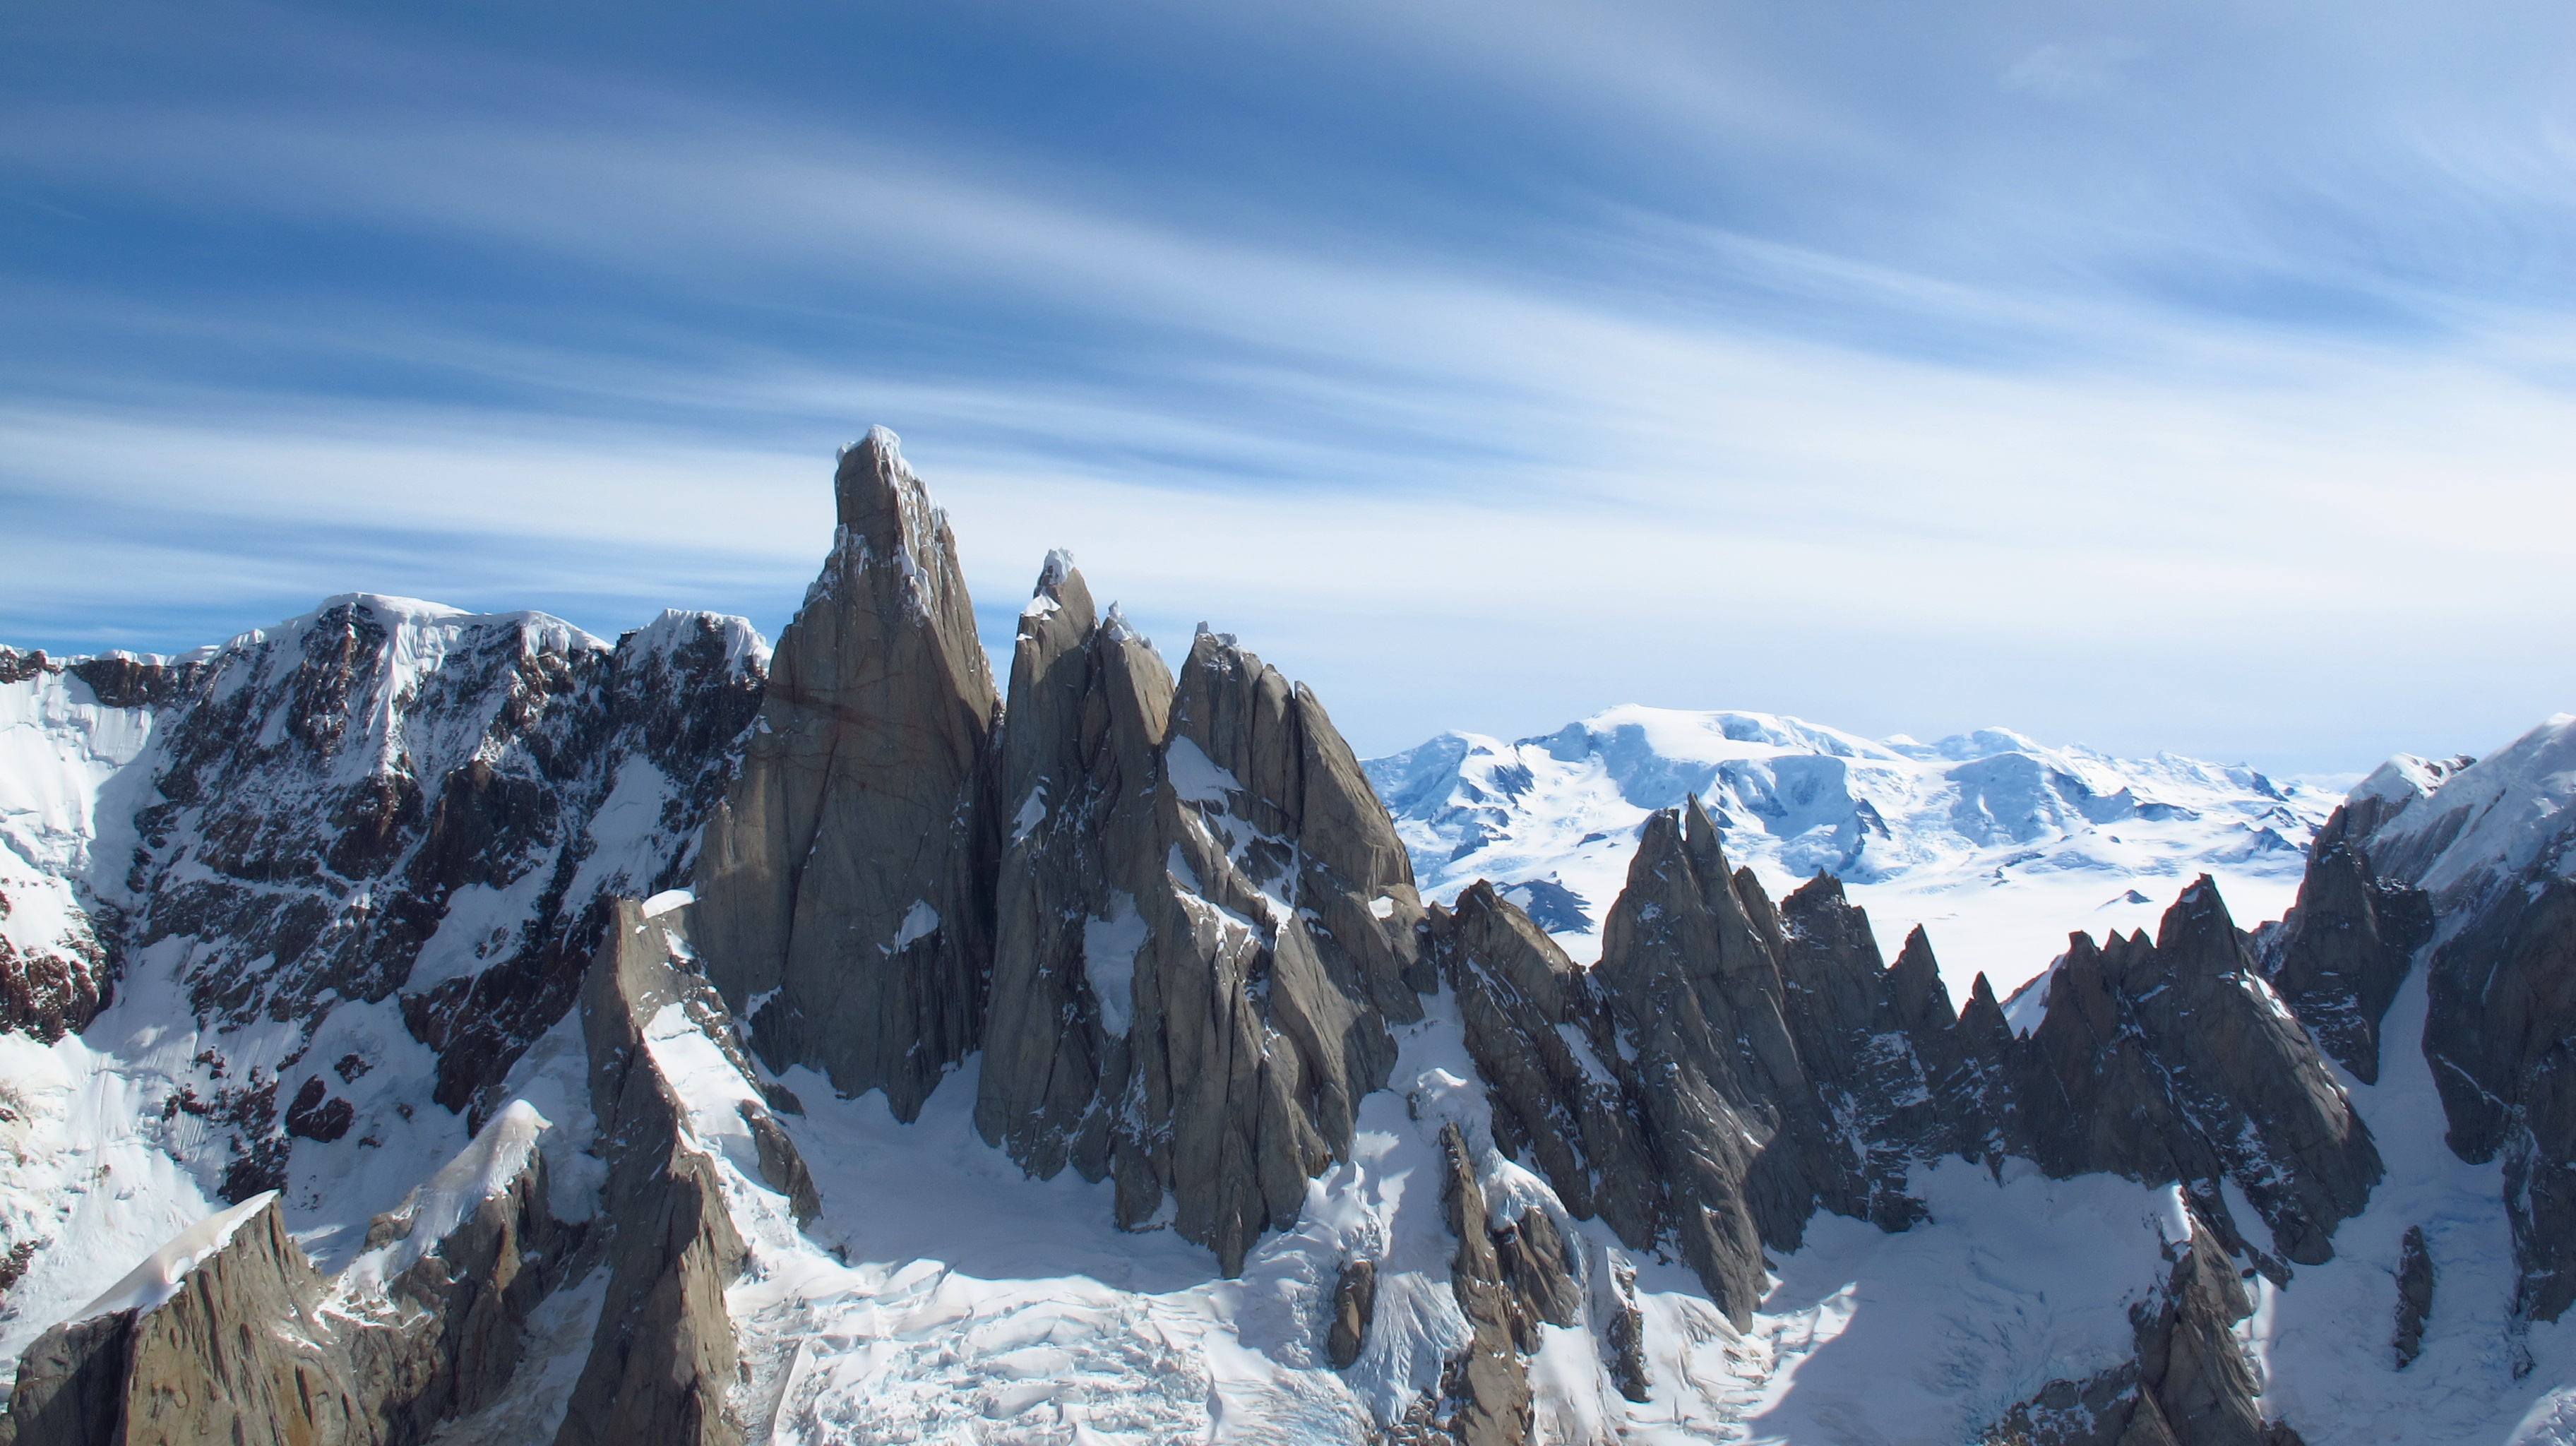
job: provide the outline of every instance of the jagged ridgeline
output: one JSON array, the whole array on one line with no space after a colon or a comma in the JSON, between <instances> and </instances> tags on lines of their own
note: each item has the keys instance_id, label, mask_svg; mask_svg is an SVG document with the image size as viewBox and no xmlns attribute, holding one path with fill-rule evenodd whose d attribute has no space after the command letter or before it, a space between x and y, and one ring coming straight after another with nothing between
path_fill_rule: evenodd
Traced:
<instances>
[{"instance_id":1,"label":"jagged ridgeline","mask_svg":"<svg viewBox=\"0 0 2576 1446\"><path fill-rule=\"evenodd\" d=\"M2576 775L2576 719L2487 764L2392 764L2325 825L2288 918L2248 935L2206 876L2182 889L2154 934L2083 935L2007 1008L1982 976L1955 1011L1922 929L1889 961L1841 883L1824 873L1776 900L1728 852L1699 799L1649 815L1587 967L1491 882L1427 908L1389 814L1314 693L1203 625L1176 670L1057 552L1046 557L997 689L946 520L883 428L840 456L832 551L773 655L741 621L677 613L610 645L535 613L482 617L366 596L182 660L0 658L94 778L79 827L14 831L0 862L0 1025L64 1049L150 1171L70 1151L59 1190L165 1198L167 1226L4 1192L9 1304L38 1300L0 1442L290 1440L329 1443L1241 1440L1518 1444L1731 1439L1781 1411L1825 1439L2270 1446L2299 1440L2245 1322L2307 1299L2364 1301L2375 1372L2501 1353L2528 1374L2532 1337L2576 1300L2573 834L2534 781ZM2084 1263L2026 1288L1990 1247L1920 1301L1850 1322L1863 1388L1775 1389L1828 1331L1782 1307L1814 1251L1938 1250L1984 1212ZM2470 1343L2458 1195L2391 1178L2433 1146L2372 1131L2440 1119L2512 1258ZM1005 1194L1103 1218L1013 1217L1091 1244L1027 1258L957 1222L908 1236L870 1233L917 1208L891 1158L951 1172L937 1207L970 1215ZM1880 1379L1922 1386L1920 1422L1870 1415ZM81 1274L91 1239L127 1262L165 1240L121 1281ZM0 1126L30 1180L46 1159L13 1113Z\"/></svg>"},{"instance_id":2,"label":"jagged ridgeline","mask_svg":"<svg viewBox=\"0 0 2576 1446\"><path fill-rule=\"evenodd\" d=\"M948 1069L983 1047L976 1125L1036 1174L1115 1178L1119 1222L1141 1227L1169 1201L1178 1233L1213 1248L1230 1273L1263 1230L1294 1224L1310 1177L1350 1148L1355 1100L1384 1084L1396 1052L1386 1022L1419 1019L1418 897L1390 820L1319 702L1227 636L1200 631L1178 677L1113 608L1104 618L1066 554L1051 555L1018 626L1007 711L997 705L948 525L882 428L843 455L836 483L840 524L831 558L777 648L767 695L737 783L708 822L691 926L708 971L772 1068L814 1065L846 1094L881 1088L899 1118L912 1119Z\"/></svg>"}]
</instances>

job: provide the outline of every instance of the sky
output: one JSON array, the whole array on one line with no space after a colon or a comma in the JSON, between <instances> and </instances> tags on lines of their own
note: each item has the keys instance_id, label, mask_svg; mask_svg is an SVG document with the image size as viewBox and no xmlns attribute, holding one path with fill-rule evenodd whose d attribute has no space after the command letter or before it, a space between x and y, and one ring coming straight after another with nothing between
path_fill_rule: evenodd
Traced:
<instances>
[{"instance_id":1,"label":"sky","mask_svg":"<svg viewBox=\"0 0 2576 1446\"><path fill-rule=\"evenodd\" d=\"M178 652L363 589L488 610L540 607L608 637L673 606L743 613L774 638L829 547L833 450L884 423L952 516L989 645L1002 649L1049 547L1070 546L1094 590L1177 655L1204 620L1313 685L1363 756L1455 729L1521 737L1621 703L1781 712L1876 736L2001 727L2132 757L2165 750L2295 774L2358 771L2393 752L2486 752L2576 700L2576 10L2556 1L1811 3L802 4L429 3L397 7L30 0L0 15L0 643Z\"/></svg>"}]
</instances>

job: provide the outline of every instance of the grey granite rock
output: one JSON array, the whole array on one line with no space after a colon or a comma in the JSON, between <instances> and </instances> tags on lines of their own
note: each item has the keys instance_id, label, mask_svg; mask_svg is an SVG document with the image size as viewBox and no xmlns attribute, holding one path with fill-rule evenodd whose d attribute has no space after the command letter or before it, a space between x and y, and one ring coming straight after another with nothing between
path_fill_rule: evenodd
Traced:
<instances>
[{"instance_id":1,"label":"grey granite rock","mask_svg":"<svg viewBox=\"0 0 2576 1446\"><path fill-rule=\"evenodd\" d=\"M990 963L995 840L993 732L1000 710L947 520L901 456L895 435L880 427L843 454L835 483L840 523L831 555L776 649L758 721L734 784L708 822L695 873L696 934L712 980L751 1027L757 1048L774 1066L815 1065L846 1095L882 1088L895 1115L909 1121L945 1073L981 1044Z\"/></svg>"},{"instance_id":2,"label":"grey granite rock","mask_svg":"<svg viewBox=\"0 0 2576 1446\"><path fill-rule=\"evenodd\" d=\"M648 921L633 902L621 901L581 998L592 1104L609 1171L600 1202L607 1232L593 1249L609 1274L595 1336L556 1439L560 1446L735 1446L744 1431L723 1409L740 1360L723 1295L742 1270L745 1248L722 1199L714 1167L681 1139L685 1108L644 1042L645 1027L668 1005L721 1020L722 1006L706 982L672 967L679 922L672 913Z\"/></svg>"},{"instance_id":3,"label":"grey granite rock","mask_svg":"<svg viewBox=\"0 0 2576 1446\"><path fill-rule=\"evenodd\" d=\"M1140 1227L1170 1200L1176 1232L1213 1249L1229 1274L1262 1232L1295 1222L1309 1178L1350 1149L1358 1097L1383 1085L1396 1053L1387 1021L1419 1018L1415 987L1429 981L1414 930L1422 914L1392 825L1318 702L1230 639L1201 631L1177 680L1115 610L1097 618L1084 580L1060 553L1051 557L1020 623L1001 758L1006 842L999 882L993 999L976 1114L979 1131L1042 1177L1070 1164L1086 1178L1115 1180L1118 1223Z\"/></svg>"},{"instance_id":4,"label":"grey granite rock","mask_svg":"<svg viewBox=\"0 0 2576 1446\"><path fill-rule=\"evenodd\" d=\"M1331 1314L1326 1353L1329 1364L1336 1370L1346 1370L1356 1362L1365 1343L1374 1317L1376 1290L1376 1262L1363 1259L1346 1262L1337 1276L1331 1302Z\"/></svg>"},{"instance_id":5,"label":"grey granite rock","mask_svg":"<svg viewBox=\"0 0 2576 1446\"><path fill-rule=\"evenodd\" d=\"M2383 1171L2376 1146L2305 1031L2271 993L2211 880L2204 877L2185 890L2163 919L2155 943L2139 933L2100 948L2079 934L2049 980L2046 1013L2020 1053L2016 1077L2017 1143L2056 1175L2105 1170L2148 1182L2181 1181L2222 1236L2243 1228L2220 1202L2219 1179L2232 1176L2269 1230L2274 1248L2295 1264L2329 1260L2335 1226L2362 1209Z\"/></svg>"},{"instance_id":6,"label":"grey granite rock","mask_svg":"<svg viewBox=\"0 0 2576 1446\"><path fill-rule=\"evenodd\" d=\"M1451 1232L1460 1241L1452 1261L1452 1290L1474 1333L1467 1355L1453 1365L1448 1396L1456 1405L1445 1427L1459 1446L1518 1446L1532 1438L1533 1408L1525 1354L1536 1348L1536 1327L1507 1281L1488 1226L1485 1200L1463 1137L1454 1124L1444 1127L1441 1137L1443 1160L1442 1196Z\"/></svg>"},{"instance_id":7,"label":"grey granite rock","mask_svg":"<svg viewBox=\"0 0 2576 1446\"><path fill-rule=\"evenodd\" d=\"M2503 1157L2506 1206L2521 1272L2516 1310L2522 1320L2557 1321L2576 1300L2576 884L2543 863L2460 906L2465 924L2436 947L2428 974L2429 1014L2422 1044L2446 1109L2449 1146L2463 1159L2477 1164Z\"/></svg>"},{"instance_id":8,"label":"grey granite rock","mask_svg":"<svg viewBox=\"0 0 2576 1446\"><path fill-rule=\"evenodd\" d=\"M22 1446L185 1446L224 1441L292 1441L320 1446L371 1446L386 1439L365 1400L338 1330L319 1312L323 1285L288 1232L273 1198L179 1280L175 1293L159 1304L56 1325L27 1352L9 1414Z\"/></svg>"}]
</instances>

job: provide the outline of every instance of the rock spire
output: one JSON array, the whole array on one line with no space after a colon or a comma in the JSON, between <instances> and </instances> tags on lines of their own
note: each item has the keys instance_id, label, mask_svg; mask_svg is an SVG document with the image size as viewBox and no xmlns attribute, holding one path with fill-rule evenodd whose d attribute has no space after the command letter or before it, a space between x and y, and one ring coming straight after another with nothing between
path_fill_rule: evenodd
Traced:
<instances>
[{"instance_id":1,"label":"rock spire","mask_svg":"<svg viewBox=\"0 0 2576 1446\"><path fill-rule=\"evenodd\" d=\"M1000 710L947 520L901 455L895 434L879 426L842 455L836 479L839 524L832 553L776 649L767 692L735 785L709 820L695 874L697 931L711 977L750 1027L756 1048L773 1066L815 1065L846 1095L882 1088L897 1117L911 1119L941 1076L980 1044L991 949L993 737Z\"/></svg>"}]
</instances>

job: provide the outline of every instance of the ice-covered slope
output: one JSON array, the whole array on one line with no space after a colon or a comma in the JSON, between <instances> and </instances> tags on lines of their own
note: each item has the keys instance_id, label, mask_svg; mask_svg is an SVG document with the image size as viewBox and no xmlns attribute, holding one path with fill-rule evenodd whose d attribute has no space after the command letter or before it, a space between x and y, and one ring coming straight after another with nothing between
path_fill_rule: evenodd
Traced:
<instances>
[{"instance_id":1,"label":"ice-covered slope","mask_svg":"<svg viewBox=\"0 0 2576 1446\"><path fill-rule=\"evenodd\" d=\"M1456 732L1365 765L1411 853L1424 899L1447 902L1476 879L1492 880L1578 959L1598 957L1602 915L1623 884L1643 820L1698 793L1717 816L1729 851L1779 894L1823 870L1842 878L1890 951L1915 924L1929 929L1954 996L1963 999L1976 972L2007 993L2064 949L2068 931L2148 928L2179 887L2203 872L2216 876L2241 919L2277 918L2296 891L2309 838L2340 798L2317 788L2167 754L2148 760L2116 760L2081 747L2051 748L1995 728L1922 745L1902 736L1878 742L1783 716L1738 712L1692 712L1628 706L1516 743Z\"/></svg>"}]
</instances>

